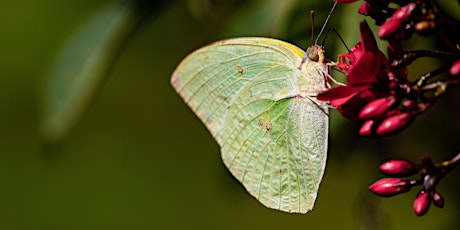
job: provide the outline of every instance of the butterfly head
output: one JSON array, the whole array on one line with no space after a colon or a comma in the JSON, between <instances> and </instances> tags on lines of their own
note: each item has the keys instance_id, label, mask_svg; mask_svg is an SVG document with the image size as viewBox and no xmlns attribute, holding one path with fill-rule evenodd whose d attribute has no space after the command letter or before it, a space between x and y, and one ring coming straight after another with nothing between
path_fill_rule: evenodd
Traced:
<instances>
[{"instance_id":1,"label":"butterfly head","mask_svg":"<svg viewBox=\"0 0 460 230\"><path fill-rule=\"evenodd\" d=\"M315 62L325 63L324 62L324 51L322 47L318 45L314 45L309 47L308 48L306 51L305 56L309 59Z\"/></svg>"}]
</instances>

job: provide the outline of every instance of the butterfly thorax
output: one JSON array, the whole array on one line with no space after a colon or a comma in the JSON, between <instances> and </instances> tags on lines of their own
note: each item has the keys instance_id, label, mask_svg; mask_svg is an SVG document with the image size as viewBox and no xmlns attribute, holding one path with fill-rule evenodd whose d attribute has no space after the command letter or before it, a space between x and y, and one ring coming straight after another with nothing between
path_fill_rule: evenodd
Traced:
<instances>
[{"instance_id":1,"label":"butterfly thorax","mask_svg":"<svg viewBox=\"0 0 460 230\"><path fill-rule=\"evenodd\" d=\"M314 96L318 93L322 91L326 88L326 79L325 74L329 72L326 71L328 70L325 62L324 51L322 47L317 45L311 45L307 50L302 60L301 64L299 68L305 78L306 83L302 92L309 96Z\"/></svg>"}]
</instances>

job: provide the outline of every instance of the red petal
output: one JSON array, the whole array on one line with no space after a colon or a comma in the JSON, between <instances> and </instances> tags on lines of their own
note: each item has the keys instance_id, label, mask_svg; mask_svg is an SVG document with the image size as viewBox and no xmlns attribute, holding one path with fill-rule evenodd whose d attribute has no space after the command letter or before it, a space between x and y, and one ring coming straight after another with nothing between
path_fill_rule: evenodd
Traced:
<instances>
[{"instance_id":1,"label":"red petal","mask_svg":"<svg viewBox=\"0 0 460 230\"><path fill-rule=\"evenodd\" d=\"M347 75L347 81L349 86L356 85L368 84L372 83L377 82L377 79L376 74L378 70L376 67L377 63L375 63L376 59L375 60L375 55L369 52L367 52L363 54L359 60L351 66Z\"/></svg>"},{"instance_id":2,"label":"red petal","mask_svg":"<svg viewBox=\"0 0 460 230\"><path fill-rule=\"evenodd\" d=\"M338 67L340 71L348 71L348 70L353 62L354 62L354 57L350 51L349 53L345 53L338 55L337 67Z\"/></svg>"},{"instance_id":3,"label":"red petal","mask_svg":"<svg viewBox=\"0 0 460 230\"><path fill-rule=\"evenodd\" d=\"M353 53L360 56L357 60L350 68L347 76L347 80L349 85L365 84L369 84L377 81L376 74L380 71L380 67L388 62L385 56L378 48L376 41L370 28L366 21L360 22L361 44L362 46L356 46L358 52Z\"/></svg>"},{"instance_id":4,"label":"red petal","mask_svg":"<svg viewBox=\"0 0 460 230\"><path fill-rule=\"evenodd\" d=\"M361 38L361 42L363 45L364 50L367 51L375 52L379 50L377 44L377 43L371 30L367 22L368 21L364 21L360 23L360 30Z\"/></svg>"},{"instance_id":5,"label":"red petal","mask_svg":"<svg viewBox=\"0 0 460 230\"><path fill-rule=\"evenodd\" d=\"M346 118L351 120L355 120L359 119L358 115L361 109L368 103L376 98L381 97L385 94L369 90L364 90L359 93L354 95L351 97L344 103L339 107L338 108L339 113Z\"/></svg>"},{"instance_id":6,"label":"red petal","mask_svg":"<svg viewBox=\"0 0 460 230\"><path fill-rule=\"evenodd\" d=\"M361 42L358 42L353 48L352 46L351 53L355 58L355 60L359 59L359 57L360 59L363 53L364 53L364 49Z\"/></svg>"},{"instance_id":7,"label":"red petal","mask_svg":"<svg viewBox=\"0 0 460 230\"><path fill-rule=\"evenodd\" d=\"M363 85L363 86L354 87L346 86L341 86L329 89L326 91L322 92L317 95L317 99L319 100L326 101L331 101L331 105L334 106L339 106L347 101L351 97L369 87L367 85Z\"/></svg>"},{"instance_id":8,"label":"red petal","mask_svg":"<svg viewBox=\"0 0 460 230\"><path fill-rule=\"evenodd\" d=\"M360 42L356 44L349 52L338 55L338 58L337 65L341 71L347 71L348 73L349 68L362 56L363 52L361 43Z\"/></svg>"},{"instance_id":9,"label":"red petal","mask_svg":"<svg viewBox=\"0 0 460 230\"><path fill-rule=\"evenodd\" d=\"M335 107L338 107L344 104L351 98L359 92L355 92L355 93L343 98L334 99L330 101L330 104Z\"/></svg>"}]
</instances>

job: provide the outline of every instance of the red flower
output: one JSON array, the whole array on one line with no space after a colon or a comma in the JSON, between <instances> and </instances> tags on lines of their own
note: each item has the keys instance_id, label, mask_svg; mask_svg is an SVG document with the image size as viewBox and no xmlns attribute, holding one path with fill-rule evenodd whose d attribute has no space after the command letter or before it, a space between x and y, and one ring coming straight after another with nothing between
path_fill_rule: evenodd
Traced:
<instances>
[{"instance_id":1,"label":"red flower","mask_svg":"<svg viewBox=\"0 0 460 230\"><path fill-rule=\"evenodd\" d=\"M360 25L361 41L356 45L347 53L339 55L337 64L340 70L347 72L347 79L348 85L336 87L323 92L318 95L318 100L330 101L331 105L337 107L338 111L345 117L349 119L358 119L358 115L362 108L371 101L389 94L389 74L396 74L387 69L387 65L388 61L384 54L378 49L376 41L369 26L365 20Z\"/></svg>"}]
</instances>

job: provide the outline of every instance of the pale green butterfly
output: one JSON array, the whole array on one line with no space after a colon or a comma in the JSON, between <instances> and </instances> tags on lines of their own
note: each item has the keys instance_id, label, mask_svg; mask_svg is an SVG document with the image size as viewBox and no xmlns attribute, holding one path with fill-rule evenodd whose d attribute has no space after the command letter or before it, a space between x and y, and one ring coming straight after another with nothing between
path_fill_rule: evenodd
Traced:
<instances>
[{"instance_id":1,"label":"pale green butterfly","mask_svg":"<svg viewBox=\"0 0 460 230\"><path fill-rule=\"evenodd\" d=\"M248 192L267 207L288 212L305 213L313 208L326 165L328 130L328 108L326 104L315 99L315 95L326 89L328 70L322 48L316 45L309 47L307 54L301 49L283 41L267 38L250 37L223 40L198 49L186 57L178 66L172 75L171 82L174 88L206 126L221 148L222 159L229 171L241 182Z\"/></svg>"}]
</instances>

